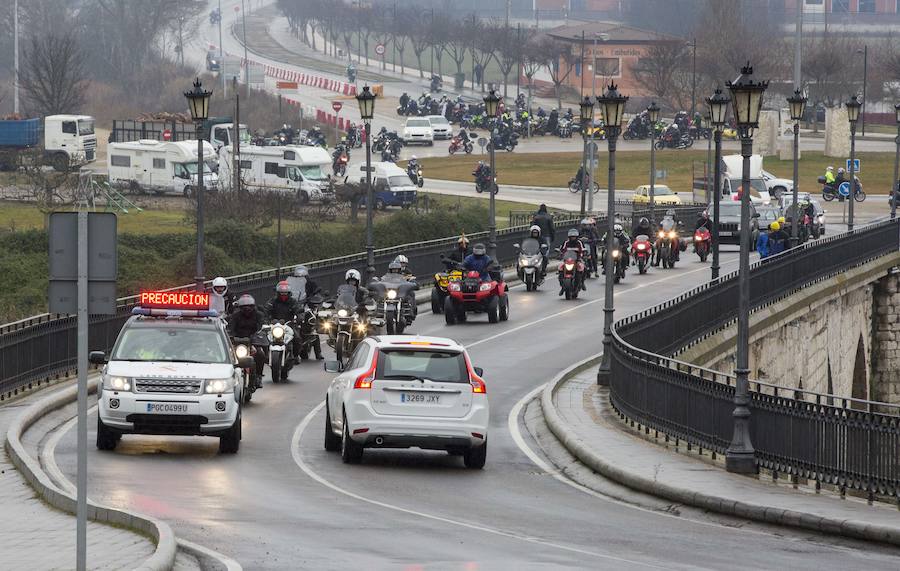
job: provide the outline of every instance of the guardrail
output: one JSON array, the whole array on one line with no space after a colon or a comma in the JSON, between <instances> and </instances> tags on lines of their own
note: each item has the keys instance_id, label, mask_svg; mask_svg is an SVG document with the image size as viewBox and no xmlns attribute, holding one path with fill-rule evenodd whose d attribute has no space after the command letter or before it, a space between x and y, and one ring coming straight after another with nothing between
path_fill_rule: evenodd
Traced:
<instances>
[{"instance_id":1,"label":"guardrail","mask_svg":"<svg viewBox=\"0 0 900 571\"><path fill-rule=\"evenodd\" d=\"M76 363L76 320L73 316L44 314L0 326L0 400L4 400L23 388L65 375L74 370ZM449 253L456 246L457 236L417 243L407 244L376 250L376 268L386 271L386 265L398 254L402 253L409 258L410 266L418 275L422 285L431 283L433 274L444 269L438 254ZM93 349L110 349L137 301L137 295L118 299L116 315L90 317L89 346ZM306 263L312 278L325 290L335 291L349 268L365 269L366 253L361 252L351 255ZM276 282L291 272L293 265L278 270L271 269L228 277L230 291L235 294L250 293L260 305L271 297ZM497 233L497 258L504 264L512 263L517 257L513 245L527 233L528 225L501 229ZM563 233L577 224L577 219L556 222ZM488 232L480 232L467 236L474 242L487 242ZM192 289L194 285L188 284L170 290Z\"/></svg>"},{"instance_id":2,"label":"guardrail","mask_svg":"<svg viewBox=\"0 0 900 571\"><path fill-rule=\"evenodd\" d=\"M667 210L671 209L675 211L676 220L693 224L694 219L707 208L707 204L697 203L675 205L656 205L655 209L657 218L661 218ZM648 205L639 203L636 205L632 200L616 199L615 204L616 215L631 225L635 218L645 217L650 218L650 210ZM510 226L517 226L530 224L535 210L510 210L508 217ZM555 220L577 222L581 218L577 213L561 215L557 212ZM598 221L606 218L606 212L586 212L586 216L594 217Z\"/></svg>"},{"instance_id":3,"label":"guardrail","mask_svg":"<svg viewBox=\"0 0 900 571\"><path fill-rule=\"evenodd\" d=\"M737 271L714 282L707 283L666 302L614 323L611 350L610 402L619 413L644 426L701 448L724 454L731 440L735 376L680 361L670 355L737 320ZM838 486L866 491L871 497L877 494L900 496L900 407L791 389L751 380L751 436L759 466L778 472ZM789 296L800 289L900 249L900 221L887 221L804 245L751 265L750 281L751 312Z\"/></svg>"}]
</instances>

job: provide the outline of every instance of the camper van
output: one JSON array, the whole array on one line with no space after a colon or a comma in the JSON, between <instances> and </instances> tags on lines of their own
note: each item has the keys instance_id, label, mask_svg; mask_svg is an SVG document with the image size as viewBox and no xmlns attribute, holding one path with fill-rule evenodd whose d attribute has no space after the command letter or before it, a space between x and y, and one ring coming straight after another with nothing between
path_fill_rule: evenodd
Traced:
<instances>
[{"instance_id":1,"label":"camper van","mask_svg":"<svg viewBox=\"0 0 900 571\"><path fill-rule=\"evenodd\" d=\"M722 199L740 200L743 158L740 154L722 156ZM761 155L751 155L750 160L750 199L753 204L770 204L770 195L762 170L763 159Z\"/></svg>"},{"instance_id":2,"label":"camper van","mask_svg":"<svg viewBox=\"0 0 900 571\"><path fill-rule=\"evenodd\" d=\"M406 208L415 203L417 196L417 187L411 180L405 170L390 162L372 162L375 203L376 208L383 210L390 206L399 206ZM360 179L361 184L365 185L365 165L359 167L363 173Z\"/></svg>"},{"instance_id":3,"label":"camper van","mask_svg":"<svg viewBox=\"0 0 900 571\"><path fill-rule=\"evenodd\" d=\"M198 163L197 159L198 141L163 142L145 139L131 142L111 143L107 144L107 160L109 181L112 186L160 194L173 193L191 196L197 183ZM209 142L203 141L204 167L203 180L205 189L216 190L218 185L218 162L214 147Z\"/></svg>"},{"instance_id":4,"label":"camper van","mask_svg":"<svg viewBox=\"0 0 900 571\"><path fill-rule=\"evenodd\" d=\"M290 146L242 146L240 150L241 174L243 183L249 190L268 190L295 193L300 202L319 201L331 196L328 172L331 167L331 158L326 150L320 147L288 145ZM231 188L233 159L232 149L224 146L220 151L221 177L225 188Z\"/></svg>"}]
</instances>

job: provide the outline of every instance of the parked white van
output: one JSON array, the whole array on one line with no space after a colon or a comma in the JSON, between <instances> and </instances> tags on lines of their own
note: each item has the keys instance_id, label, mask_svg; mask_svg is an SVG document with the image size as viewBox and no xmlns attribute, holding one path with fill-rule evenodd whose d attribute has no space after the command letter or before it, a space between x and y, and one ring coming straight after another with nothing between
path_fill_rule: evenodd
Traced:
<instances>
[{"instance_id":1,"label":"parked white van","mask_svg":"<svg viewBox=\"0 0 900 571\"><path fill-rule=\"evenodd\" d=\"M311 200L322 200L331 196L328 174L331 168L331 158L327 151L320 147L288 145L290 146L242 146L240 150L241 174L243 183L249 190L266 190L290 192L296 194L299 201L305 203ZM223 147L220 151L221 178L224 188L232 188L233 155L231 147Z\"/></svg>"},{"instance_id":2,"label":"parked white van","mask_svg":"<svg viewBox=\"0 0 900 571\"><path fill-rule=\"evenodd\" d=\"M109 180L110 185L135 191L153 192L158 194L175 193L191 196L197 184L198 166L197 162L198 144L197 140L189 141L167 142L146 139L131 142L111 143L107 144L107 160ZM218 189L218 159L213 146L208 141L203 141L204 169L203 181L206 189L213 190Z\"/></svg>"}]
</instances>

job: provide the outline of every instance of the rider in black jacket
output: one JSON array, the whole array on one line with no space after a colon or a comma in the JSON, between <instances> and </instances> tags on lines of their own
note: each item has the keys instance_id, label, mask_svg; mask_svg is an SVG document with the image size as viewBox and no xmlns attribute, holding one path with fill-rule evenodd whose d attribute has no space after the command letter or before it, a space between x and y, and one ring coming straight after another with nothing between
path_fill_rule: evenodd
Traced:
<instances>
[{"instance_id":1,"label":"rider in black jacket","mask_svg":"<svg viewBox=\"0 0 900 571\"><path fill-rule=\"evenodd\" d=\"M230 336L236 338L246 338L251 339L257 332L261 330L266 320L265 315L257 309L254 298L248 294L244 294L235 302L236 309L231 314L228 320L228 331ZM257 376L262 379L266 357L263 347L257 346L256 354L253 354Z\"/></svg>"}]
</instances>

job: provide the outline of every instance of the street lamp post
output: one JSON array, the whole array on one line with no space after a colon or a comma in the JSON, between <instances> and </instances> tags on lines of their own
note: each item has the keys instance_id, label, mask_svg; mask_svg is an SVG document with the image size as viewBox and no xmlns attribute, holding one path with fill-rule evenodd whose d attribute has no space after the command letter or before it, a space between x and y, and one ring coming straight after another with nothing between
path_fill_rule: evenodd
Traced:
<instances>
[{"instance_id":1,"label":"street lamp post","mask_svg":"<svg viewBox=\"0 0 900 571\"><path fill-rule=\"evenodd\" d=\"M891 201L891 219L895 219L896 215L897 201L900 196L900 103L895 105L897 129L897 136L895 140L896 147L893 174L892 188L894 189L894 194Z\"/></svg>"},{"instance_id":2,"label":"street lamp post","mask_svg":"<svg viewBox=\"0 0 900 571\"><path fill-rule=\"evenodd\" d=\"M593 101L586 95L580 105L580 119L582 127L583 142L582 175L580 183L581 191L580 216L584 219L586 211L586 196L593 190L587 186L590 184L590 177L587 172L589 167L587 158L588 152L588 127L593 117Z\"/></svg>"},{"instance_id":3,"label":"street lamp post","mask_svg":"<svg viewBox=\"0 0 900 571\"><path fill-rule=\"evenodd\" d=\"M491 179L489 191L489 255L496 260L496 224L495 197L497 190L497 180L495 168L495 149L497 141L497 136L496 119L498 115L500 99L493 89L483 98L488 118L491 122L490 143L489 149L490 163L490 173Z\"/></svg>"},{"instance_id":4,"label":"street lamp post","mask_svg":"<svg viewBox=\"0 0 900 571\"><path fill-rule=\"evenodd\" d=\"M791 238L791 247L797 247L799 239L798 227L799 225L800 211L798 203L799 169L799 123L802 119L808 98L804 96L799 88L796 88L792 96L787 98L790 109L791 118L794 122L793 129L793 189L792 193L793 207Z\"/></svg>"},{"instance_id":5,"label":"street lamp post","mask_svg":"<svg viewBox=\"0 0 900 571\"><path fill-rule=\"evenodd\" d=\"M196 78L191 91L183 93L188 100L191 116L196 125L196 134L198 141L198 166L196 190L197 206L197 244L195 278L196 286L198 291L204 291L204 213L203 209L204 201L204 140L202 134L203 127L208 117L209 102L213 92L203 89L200 80Z\"/></svg>"},{"instance_id":6,"label":"street lamp post","mask_svg":"<svg viewBox=\"0 0 900 571\"><path fill-rule=\"evenodd\" d=\"M849 172L849 181L850 189L848 198L849 202L848 225L848 230L852 231L854 226L854 208L856 188L855 171L855 146L856 130L862 104L859 100L857 95L853 95L845 104L847 110L851 131L851 142Z\"/></svg>"},{"instance_id":7,"label":"street lamp post","mask_svg":"<svg viewBox=\"0 0 900 571\"><path fill-rule=\"evenodd\" d=\"M693 37L693 40L686 45L692 47L692 65L691 98L691 120L693 120L696 106L696 61L697 39Z\"/></svg>"},{"instance_id":8,"label":"street lamp post","mask_svg":"<svg viewBox=\"0 0 900 571\"><path fill-rule=\"evenodd\" d=\"M374 114L374 105L376 96L371 92L369 86L365 85L356 98L358 102L361 119L364 123L366 143L366 250L367 256L366 283L370 283L375 275L373 215L374 194L372 184L371 145L371 124Z\"/></svg>"},{"instance_id":9,"label":"street lamp post","mask_svg":"<svg viewBox=\"0 0 900 571\"><path fill-rule=\"evenodd\" d=\"M656 172L655 165L655 127L659 118L660 108L654 101L647 108L650 124L651 133L650 142L650 177L649 200L650 219L652 224L655 224L655 176Z\"/></svg>"},{"instance_id":10,"label":"street lamp post","mask_svg":"<svg viewBox=\"0 0 900 571\"><path fill-rule=\"evenodd\" d=\"M731 100L728 96L723 94L722 90L717 88L712 96L706 99L709 109L710 122L714 128L713 132L715 145L714 164L714 174L712 183L713 207L712 258L711 274L712 280L718 280L720 268L719 259L719 230L720 202L722 190L721 179L722 132L725 126L728 107Z\"/></svg>"},{"instance_id":11,"label":"street lamp post","mask_svg":"<svg viewBox=\"0 0 900 571\"><path fill-rule=\"evenodd\" d=\"M732 96L733 110L741 142L742 168L740 246L738 290L737 340L733 421L733 435L731 443L726 452L726 468L729 472L756 473L755 452L750 438L749 381L749 324L750 302L749 258L751 234L749 230L750 222L750 161L753 146L752 133L757 128L764 93L768 86L768 81L755 82L752 77L752 67L748 64L741 71L741 75L733 82L727 84Z\"/></svg>"},{"instance_id":12,"label":"street lamp post","mask_svg":"<svg viewBox=\"0 0 900 571\"><path fill-rule=\"evenodd\" d=\"M597 376L598 385L609 385L609 381L611 366L611 351L612 337L611 330L614 311L613 288L615 274L612 253L612 242L614 234L615 214L615 162L616 140L620 133L622 120L625 107L628 97L620 94L615 83L611 82L603 95L597 98L598 102L602 107L603 115L606 125L609 155L607 205L607 226L605 250L606 263L605 282L603 355Z\"/></svg>"}]
</instances>

